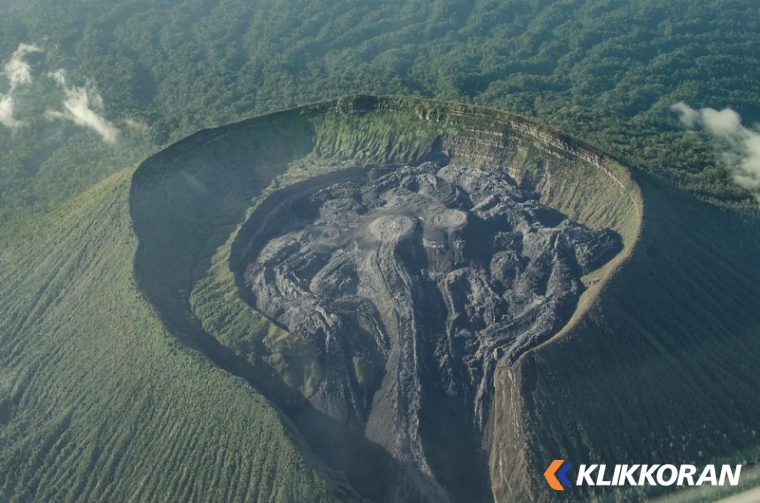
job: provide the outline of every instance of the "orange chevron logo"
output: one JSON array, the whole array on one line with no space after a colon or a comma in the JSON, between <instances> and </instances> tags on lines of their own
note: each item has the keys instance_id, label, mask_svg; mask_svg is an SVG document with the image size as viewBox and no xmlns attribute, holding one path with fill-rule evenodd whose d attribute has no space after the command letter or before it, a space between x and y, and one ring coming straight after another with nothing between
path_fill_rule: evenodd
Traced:
<instances>
[{"instance_id":1,"label":"orange chevron logo","mask_svg":"<svg viewBox=\"0 0 760 503\"><path fill-rule=\"evenodd\" d=\"M565 487L573 487L566 475L568 471L572 466L570 463L564 463L564 460L554 460L543 474L552 490L563 491Z\"/></svg>"}]
</instances>

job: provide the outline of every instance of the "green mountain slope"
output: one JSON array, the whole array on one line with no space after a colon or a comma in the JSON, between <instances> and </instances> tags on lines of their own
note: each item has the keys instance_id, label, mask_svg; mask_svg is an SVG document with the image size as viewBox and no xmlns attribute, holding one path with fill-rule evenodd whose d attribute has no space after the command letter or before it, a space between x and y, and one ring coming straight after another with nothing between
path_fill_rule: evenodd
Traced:
<instances>
[{"instance_id":1,"label":"green mountain slope","mask_svg":"<svg viewBox=\"0 0 760 503\"><path fill-rule=\"evenodd\" d=\"M325 369L308 344L276 327L249 306L236 277L250 234L257 231L256 213L251 214L263 192L354 165L417 162L432 155L445 155L472 168L505 169L526 187L540 186L543 201L594 227L612 227L622 235L627 250L603 270L585 278L590 287L582 299L578 317L590 306L608 275L624 261L637 237L641 212L638 191L624 168L595 150L549 128L506 113L468 106L404 98L359 96L304 107L197 133L144 162L134 176L130 207L135 230L141 242L135 261L137 282L174 337L201 350L220 366L248 381L289 416L317 454L330 466L344 473L362 496L381 501L405 501L412 493L393 493L404 484L404 469L384 451L317 410L305 400L320 383ZM486 473L473 474L464 466L445 483L457 500L484 499L469 477L487 477ZM468 439L463 448L481 450ZM267 184L272 176L280 175L269 188Z\"/></svg>"},{"instance_id":2,"label":"green mountain slope","mask_svg":"<svg viewBox=\"0 0 760 503\"><path fill-rule=\"evenodd\" d=\"M541 475L550 461L561 456L576 462L757 462L758 374L753 371L760 325L758 298L760 226L756 218L704 204L638 172L633 176L619 163L555 130L503 112L422 100L358 96L296 109L198 133L103 182L54 211L0 229L0 501L305 501L401 500L404 472L384 451L311 408L303 398L320 378L319 365L297 340L269 323L244 303L234 276L254 207L273 189L360 163L414 162L443 154L474 167L506 169L522 186L540 191L542 201L591 226L611 226L622 236L625 249L608 267L584 278L588 288L574 317L561 333L498 373L487 433L478 445L491 467L486 474L495 501L644 497L639 492L550 494ZM468 500L467 477L446 482L455 499Z\"/></svg>"},{"instance_id":3,"label":"green mountain slope","mask_svg":"<svg viewBox=\"0 0 760 503\"><path fill-rule=\"evenodd\" d=\"M119 170L159 151L195 131L300 104L359 92L416 95L508 109L539 120L596 145L638 168L629 200L584 162L540 185L543 201L591 225L615 227L626 239L626 252L604 273L587 279L590 289L563 336L534 351L500 377L492 426L483 442L495 498L552 500L540 475L550 460L562 455L577 462L757 461L757 354L759 254L756 200L731 182L703 132L685 133L669 106L681 99L695 106L734 107L750 124L760 118L760 12L752 0L669 1L551 0L307 1L100 0L0 0L0 68L22 41L45 49L31 58L34 81L17 95L18 117L28 124L13 132L0 125L0 501L352 500L361 494L380 494L399 468L372 445L305 407L303 399L319 380L314 354L249 310L238 294L234 274L235 242L260 193L358 162L415 161L437 149L436 138L448 134L447 148L466 151L469 145L451 140L462 125L429 127L435 116L340 116L323 120L318 106L309 118L286 112L288 125L255 131L256 142L235 141L235 149L250 164L229 166L230 180L206 171L228 153L225 144L195 145L208 131L168 149L204 152L163 172ZM50 121L44 112L62 107L63 91L47 74L65 68L71 85L92 85L104 100L102 115L123 130L117 146L71 123ZM527 143L501 157L488 149L474 164L514 160L527 180L541 178L542 156ZM747 210L745 215L722 211L670 189L642 171L716 204ZM493 139L487 134L474 140L479 149ZM168 172L172 190L158 191Z\"/></svg>"},{"instance_id":4,"label":"green mountain slope","mask_svg":"<svg viewBox=\"0 0 760 503\"><path fill-rule=\"evenodd\" d=\"M499 468L499 456L492 456L492 478L499 494L508 494L521 485L532 498L564 500L548 491L540 474L553 459L569 459L576 463L688 463L698 465L717 462L757 464L760 459L760 432L757 356L760 352L760 221L706 205L646 177L639 177L645 205L642 234L628 263L610 281L586 316L562 337L528 354L512 372L504 372L501 398L503 422L514 426L493 434L504 457L525 457L531 481L520 481ZM614 491L606 490L611 500Z\"/></svg>"},{"instance_id":5,"label":"green mountain slope","mask_svg":"<svg viewBox=\"0 0 760 503\"><path fill-rule=\"evenodd\" d=\"M129 219L128 200L132 168L101 183L69 203L12 231L5 227L0 235L0 401L0 501L332 501L341 485L311 456L281 414L248 385L209 363L205 357L180 346L166 332L153 310L144 302L133 280L133 258L138 244Z\"/></svg>"},{"instance_id":6,"label":"green mountain slope","mask_svg":"<svg viewBox=\"0 0 760 503\"><path fill-rule=\"evenodd\" d=\"M333 425L313 426L313 413L304 414L298 391L307 395L320 373L314 359L297 340L270 326L241 300L233 277L241 224L248 216L263 185L255 170L281 174L274 188L355 163L411 162L441 149L475 166L506 165L515 179L537 184L545 202L593 226L613 226L625 237L630 255L621 255L612 279L588 278L591 287L572 323L555 339L532 352L497 379L494 412L484 444L491 461L490 479L496 500L553 499L540 475L551 460L563 456L578 462L648 462L652 459L700 464L722 460L755 463L757 455L755 374L751 371L759 326L757 297L758 220L711 207L639 173L643 204L623 171L612 171L613 177L589 163L541 165L541 149L509 132L495 142L492 131L502 132L510 116L485 110L409 100L359 97L283 113L195 135L144 164L135 181L132 209L137 231L152 248L137 254L137 265L148 268L146 293L167 316L177 316L174 334L182 340L187 320L194 320L194 342L226 369L243 376L288 412L304 433L325 462L347 473L350 481L366 496L382 494L383 486L395 475L385 460L369 466L371 448ZM579 154L559 133L525 124L526 131ZM644 497L634 491L616 496L628 499ZM627 183L629 197L617 183Z\"/></svg>"}]
</instances>

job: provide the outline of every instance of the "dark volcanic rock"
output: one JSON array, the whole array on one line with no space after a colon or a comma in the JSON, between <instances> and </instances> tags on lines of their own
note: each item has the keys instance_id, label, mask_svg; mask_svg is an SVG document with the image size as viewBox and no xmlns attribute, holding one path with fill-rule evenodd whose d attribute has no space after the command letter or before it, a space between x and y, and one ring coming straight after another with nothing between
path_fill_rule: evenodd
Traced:
<instances>
[{"instance_id":1,"label":"dark volcanic rock","mask_svg":"<svg viewBox=\"0 0 760 503\"><path fill-rule=\"evenodd\" d=\"M440 439L448 432L468 432L450 443L458 449L470 449L476 459L477 439L487 418L494 366L513 362L521 353L553 335L568 321L584 288L580 277L603 265L623 247L619 236L609 230L591 230L546 207L516 188L507 175L428 163L415 167L403 167L389 172L373 171L361 182L341 182L292 198L277 207L278 217L259 246L260 251L244 274L259 311L317 347L326 376L311 402L325 413L359 429L414 471L441 481L456 478L456 467L447 461ZM428 488L431 499L443 497L435 488Z\"/></svg>"}]
</instances>

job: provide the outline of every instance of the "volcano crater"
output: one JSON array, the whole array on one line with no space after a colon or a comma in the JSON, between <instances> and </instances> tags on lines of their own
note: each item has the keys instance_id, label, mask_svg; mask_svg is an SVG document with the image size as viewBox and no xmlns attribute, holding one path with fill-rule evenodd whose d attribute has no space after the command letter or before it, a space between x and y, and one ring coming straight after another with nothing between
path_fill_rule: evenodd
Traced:
<instances>
[{"instance_id":1,"label":"volcano crater","mask_svg":"<svg viewBox=\"0 0 760 503\"><path fill-rule=\"evenodd\" d=\"M248 298L257 311L315 348L324 372L318 387L308 399L317 409L362 432L369 439L383 446L398 460L434 477L436 471L428 453L430 430L445 422L477 439L487 420L495 367L512 364L521 354L557 333L569 321L585 288L582 278L607 262L623 249L622 239L613 229L591 229L540 203L536 194L519 189L507 174L427 161L417 166L366 167L344 180L313 181L293 196L270 195L279 202L268 206L275 215L256 215L261 227L249 245L250 253L241 271Z\"/></svg>"}]
</instances>

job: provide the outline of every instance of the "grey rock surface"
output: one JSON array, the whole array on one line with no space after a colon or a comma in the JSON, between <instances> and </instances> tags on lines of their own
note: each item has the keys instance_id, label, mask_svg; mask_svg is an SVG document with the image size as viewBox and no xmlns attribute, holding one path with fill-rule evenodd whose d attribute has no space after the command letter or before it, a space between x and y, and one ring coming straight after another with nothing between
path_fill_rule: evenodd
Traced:
<instances>
[{"instance_id":1,"label":"grey rock surface","mask_svg":"<svg viewBox=\"0 0 760 503\"><path fill-rule=\"evenodd\" d=\"M517 189L507 175L424 162L421 166L370 170L365 180L333 183L277 206L279 224L270 229L260 251L244 273L258 311L316 347L326 373L319 389L309 400L318 408L338 420L364 431L367 438L385 447L396 459L437 481L443 473L457 470L440 459L446 448L440 440L448 432L467 431L465 444L474 450L487 418L494 368L510 364L525 351L557 333L570 318L584 289L581 277L604 264L623 248L620 237L609 229L592 230L539 203L534 196Z\"/></svg>"}]
</instances>

